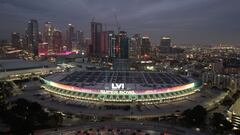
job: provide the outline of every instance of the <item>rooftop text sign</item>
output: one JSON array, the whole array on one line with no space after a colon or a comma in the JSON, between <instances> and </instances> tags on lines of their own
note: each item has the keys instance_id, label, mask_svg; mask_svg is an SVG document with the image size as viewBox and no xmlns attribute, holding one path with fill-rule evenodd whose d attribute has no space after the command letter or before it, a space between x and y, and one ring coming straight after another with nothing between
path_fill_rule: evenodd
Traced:
<instances>
[{"instance_id":1,"label":"rooftop text sign","mask_svg":"<svg viewBox=\"0 0 240 135\"><path fill-rule=\"evenodd\" d=\"M112 90L121 90L125 88L124 85L124 83L112 83L111 87L112 85Z\"/></svg>"}]
</instances>

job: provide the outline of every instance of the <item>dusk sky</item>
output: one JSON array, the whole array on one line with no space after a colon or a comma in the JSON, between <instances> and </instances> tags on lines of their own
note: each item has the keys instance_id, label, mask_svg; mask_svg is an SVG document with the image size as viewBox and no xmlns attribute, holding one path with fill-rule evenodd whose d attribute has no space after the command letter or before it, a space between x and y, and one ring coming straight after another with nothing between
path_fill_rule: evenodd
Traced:
<instances>
[{"instance_id":1,"label":"dusk sky","mask_svg":"<svg viewBox=\"0 0 240 135\"><path fill-rule=\"evenodd\" d=\"M174 43L227 43L240 44L240 0L0 0L0 39L10 39L11 32L23 32L27 25L27 21L32 18L38 20L41 32L45 21L50 21L59 29L65 32L68 23L72 23L77 29L82 30L86 33L85 35L89 37L90 23L93 17L95 17L95 21L110 24L117 24L113 15L117 15L122 30L126 31L130 35L137 33L150 36L153 43L159 43L160 36L169 35L172 37ZM108 26L109 29L113 27Z\"/></svg>"}]
</instances>

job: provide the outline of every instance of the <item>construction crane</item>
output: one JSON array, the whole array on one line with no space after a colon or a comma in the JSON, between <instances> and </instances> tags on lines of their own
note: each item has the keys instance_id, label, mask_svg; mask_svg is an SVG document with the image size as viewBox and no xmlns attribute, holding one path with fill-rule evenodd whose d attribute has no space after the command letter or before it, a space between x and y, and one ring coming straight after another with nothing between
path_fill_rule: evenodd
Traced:
<instances>
[{"instance_id":1,"label":"construction crane","mask_svg":"<svg viewBox=\"0 0 240 135\"><path fill-rule=\"evenodd\" d=\"M108 25L109 27L113 27L117 28L117 32L119 33L121 29L121 27L119 23L117 15L114 15L115 23L113 24L103 23L103 27L106 32ZM92 19L92 22L94 22L95 18L94 16Z\"/></svg>"},{"instance_id":2,"label":"construction crane","mask_svg":"<svg viewBox=\"0 0 240 135\"><path fill-rule=\"evenodd\" d=\"M118 32L119 34L121 27L118 20L116 13L114 16L115 17L116 25Z\"/></svg>"},{"instance_id":3,"label":"construction crane","mask_svg":"<svg viewBox=\"0 0 240 135\"><path fill-rule=\"evenodd\" d=\"M95 18L94 16L92 19L92 22L94 22Z\"/></svg>"}]
</instances>

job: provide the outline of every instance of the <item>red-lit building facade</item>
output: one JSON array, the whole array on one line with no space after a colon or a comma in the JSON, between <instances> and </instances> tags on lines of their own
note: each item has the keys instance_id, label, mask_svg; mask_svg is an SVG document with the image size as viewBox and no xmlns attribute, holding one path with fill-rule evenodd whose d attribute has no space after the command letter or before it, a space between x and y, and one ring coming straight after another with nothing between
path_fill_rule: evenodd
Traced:
<instances>
[{"instance_id":1,"label":"red-lit building facade","mask_svg":"<svg viewBox=\"0 0 240 135\"><path fill-rule=\"evenodd\" d=\"M54 31L53 34L53 53L61 53L63 50L63 44L62 35L60 31Z\"/></svg>"}]
</instances>

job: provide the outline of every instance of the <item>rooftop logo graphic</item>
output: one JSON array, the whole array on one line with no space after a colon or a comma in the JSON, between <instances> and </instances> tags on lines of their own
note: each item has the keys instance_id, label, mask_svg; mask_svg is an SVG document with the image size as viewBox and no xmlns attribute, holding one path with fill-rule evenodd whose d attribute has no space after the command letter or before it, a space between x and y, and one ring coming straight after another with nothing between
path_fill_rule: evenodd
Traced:
<instances>
[{"instance_id":1,"label":"rooftop logo graphic","mask_svg":"<svg viewBox=\"0 0 240 135\"><path fill-rule=\"evenodd\" d=\"M114 90L118 90L126 88L124 87L124 83L112 83L112 89Z\"/></svg>"}]
</instances>

